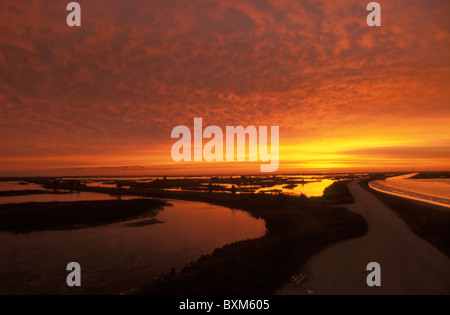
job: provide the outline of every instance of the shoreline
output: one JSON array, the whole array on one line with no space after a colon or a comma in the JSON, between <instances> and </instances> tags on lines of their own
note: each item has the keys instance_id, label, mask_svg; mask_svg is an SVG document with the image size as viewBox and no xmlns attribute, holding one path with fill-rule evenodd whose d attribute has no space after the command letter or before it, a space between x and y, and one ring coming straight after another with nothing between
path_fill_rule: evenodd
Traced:
<instances>
[{"instance_id":1,"label":"shoreline","mask_svg":"<svg viewBox=\"0 0 450 315\"><path fill-rule=\"evenodd\" d=\"M368 184L372 179L360 180L360 186L371 193L389 207L393 211L399 215L401 219L405 222L414 233L423 239L435 246L448 257L450 257L450 212L448 208L420 201L386 193L373 189Z\"/></svg>"},{"instance_id":2,"label":"shoreline","mask_svg":"<svg viewBox=\"0 0 450 315\"><path fill-rule=\"evenodd\" d=\"M370 185L371 180L370 182L369 180L368 185L372 190L375 190L382 193L390 195L395 196L413 201L417 201L423 204L428 205L432 205L437 206L443 210L450 211L450 204L443 203L438 201L435 201L430 199L412 196L407 194L397 193L393 191L384 190L380 188ZM437 197L436 198L444 199L445 198ZM424 195L422 196L426 196L428 195ZM433 197L435 196L431 196L429 197ZM401 191L400 188L399 191Z\"/></svg>"}]
</instances>

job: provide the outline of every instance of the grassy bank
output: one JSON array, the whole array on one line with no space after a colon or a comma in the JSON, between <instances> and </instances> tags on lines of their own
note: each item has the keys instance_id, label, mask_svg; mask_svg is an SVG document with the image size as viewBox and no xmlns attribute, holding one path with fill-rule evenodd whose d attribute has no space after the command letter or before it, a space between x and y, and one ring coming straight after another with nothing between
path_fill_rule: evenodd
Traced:
<instances>
[{"instance_id":1,"label":"grassy bank","mask_svg":"<svg viewBox=\"0 0 450 315\"><path fill-rule=\"evenodd\" d=\"M262 210L267 212L261 214L268 224L268 234L262 238L237 242L215 250L212 255L205 255L182 270L177 274L168 275L144 287L137 293L154 295L161 294L271 294L289 280L292 275L296 273L299 267L313 254L333 243L365 234L367 230L366 222L358 215L339 208L331 209L293 205L286 205L273 209Z\"/></svg>"},{"instance_id":2,"label":"grassy bank","mask_svg":"<svg viewBox=\"0 0 450 315\"><path fill-rule=\"evenodd\" d=\"M167 203L163 201L155 199L135 199L133 200L115 200L95 201L67 202L29 203L0 205L0 231L6 231L20 233L35 231L65 229L80 227L95 226L110 223L134 217L145 216L153 217Z\"/></svg>"},{"instance_id":3,"label":"grassy bank","mask_svg":"<svg viewBox=\"0 0 450 315\"><path fill-rule=\"evenodd\" d=\"M449 257L450 257L450 211L442 209L441 207L433 205L428 205L424 203L380 192L370 188L368 185L369 180L363 180L360 185L369 191L397 213L408 225L415 234L431 243L439 249Z\"/></svg>"},{"instance_id":4,"label":"grassy bank","mask_svg":"<svg viewBox=\"0 0 450 315\"><path fill-rule=\"evenodd\" d=\"M205 195L206 199L215 198L215 203L245 210L266 221L267 234L261 238L236 242L215 250L212 255L205 255L177 273L168 274L144 287L134 293L155 295L162 294L271 294L289 280L291 276L297 272L299 267L306 262L309 257L320 250L334 243L363 235L367 232L367 226L365 220L359 215L348 211L344 208L335 207L331 208L324 205L333 199L331 198L325 202L317 198L310 199L301 197L281 196L247 195ZM340 201L346 194L346 185L342 184L335 186L331 189Z\"/></svg>"},{"instance_id":5,"label":"grassy bank","mask_svg":"<svg viewBox=\"0 0 450 315\"><path fill-rule=\"evenodd\" d=\"M348 186L349 180L339 181L335 182L331 185L325 188L323 195L320 199L329 202L333 204L344 204L353 203L354 199L349 190Z\"/></svg>"}]
</instances>

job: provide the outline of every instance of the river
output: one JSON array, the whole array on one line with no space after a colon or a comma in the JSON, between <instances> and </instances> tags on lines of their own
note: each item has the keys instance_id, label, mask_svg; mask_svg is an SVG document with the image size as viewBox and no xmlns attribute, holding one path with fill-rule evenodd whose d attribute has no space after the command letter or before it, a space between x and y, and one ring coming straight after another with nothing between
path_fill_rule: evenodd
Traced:
<instances>
[{"instance_id":1,"label":"river","mask_svg":"<svg viewBox=\"0 0 450 315\"><path fill-rule=\"evenodd\" d=\"M0 294L117 294L142 284L148 283L163 273L168 273L173 268L179 270L191 261L198 259L201 255L211 253L214 249L235 241L260 237L266 232L264 220L251 217L247 212L199 202L175 201L169 200L171 205L164 208L156 217L161 223L136 227L127 226L132 220L98 227L72 230L35 232L24 234L0 232ZM81 266L81 287L71 288L66 285L66 267L69 262L78 262Z\"/></svg>"}]
</instances>

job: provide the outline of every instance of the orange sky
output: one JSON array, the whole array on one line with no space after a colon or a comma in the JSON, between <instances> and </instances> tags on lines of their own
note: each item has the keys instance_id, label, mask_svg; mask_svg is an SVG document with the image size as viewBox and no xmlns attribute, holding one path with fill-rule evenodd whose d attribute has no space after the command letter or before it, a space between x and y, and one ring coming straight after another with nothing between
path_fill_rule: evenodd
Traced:
<instances>
[{"instance_id":1,"label":"orange sky","mask_svg":"<svg viewBox=\"0 0 450 315\"><path fill-rule=\"evenodd\" d=\"M193 127L193 118L202 117L204 125L280 126L280 173L413 170L449 170L450 160L450 2L446 0L379 1L382 9L382 27L367 27L365 6L371 1L232 0L224 1L113 0L79 1L82 9L82 28L74 29L66 25L66 6L69 0L29 1L1 0L0 6L0 176L52 175L175 174L221 174L258 173L260 163L176 163L171 160L170 150L174 140L170 138L171 129L179 124Z\"/></svg>"}]
</instances>

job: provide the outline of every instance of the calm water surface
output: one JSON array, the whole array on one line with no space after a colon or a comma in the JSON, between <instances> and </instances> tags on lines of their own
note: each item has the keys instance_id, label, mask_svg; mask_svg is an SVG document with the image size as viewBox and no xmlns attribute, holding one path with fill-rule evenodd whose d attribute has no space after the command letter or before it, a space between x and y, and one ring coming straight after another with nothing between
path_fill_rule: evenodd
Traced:
<instances>
[{"instance_id":1,"label":"calm water surface","mask_svg":"<svg viewBox=\"0 0 450 315\"><path fill-rule=\"evenodd\" d=\"M148 282L173 268L179 270L189 262L197 259L203 254L210 253L216 248L235 241L262 236L265 232L265 222L260 219L255 219L245 212L197 202L169 201L173 206L167 207L158 214L156 218L164 223L137 227L129 227L124 225L133 221L124 222L100 227L75 230L34 232L27 234L17 234L0 232L0 294L25 294L29 293L52 294L90 293L107 294L116 294ZM82 287L69 289L66 284L66 265L73 261L80 263Z\"/></svg>"},{"instance_id":2,"label":"calm water surface","mask_svg":"<svg viewBox=\"0 0 450 315\"><path fill-rule=\"evenodd\" d=\"M15 181L0 181L0 191L8 191L12 190L16 191L21 190L40 190L44 189L41 185L30 183Z\"/></svg>"},{"instance_id":3,"label":"calm water surface","mask_svg":"<svg viewBox=\"0 0 450 315\"><path fill-rule=\"evenodd\" d=\"M304 194L308 197L319 197L323 195L324 189L334 183L334 180L324 179L319 181L315 182L295 183L295 188L290 187L285 184L272 186L273 187L267 187L259 189L257 192L269 192L272 190L279 190L283 193L298 195Z\"/></svg>"}]
</instances>

